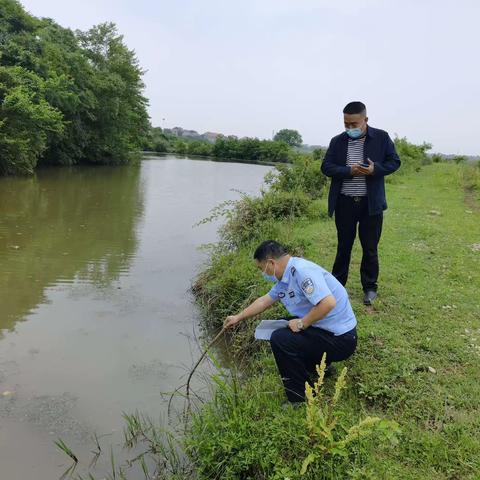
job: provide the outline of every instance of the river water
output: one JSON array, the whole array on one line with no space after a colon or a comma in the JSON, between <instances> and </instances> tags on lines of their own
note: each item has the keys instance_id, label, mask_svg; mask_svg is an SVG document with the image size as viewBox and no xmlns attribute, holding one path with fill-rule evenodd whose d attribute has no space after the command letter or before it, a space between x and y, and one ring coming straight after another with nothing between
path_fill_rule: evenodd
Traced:
<instances>
[{"instance_id":1,"label":"river water","mask_svg":"<svg viewBox=\"0 0 480 480\"><path fill-rule=\"evenodd\" d=\"M257 195L268 167L252 165L166 157L144 159L137 167L77 167L40 170L33 178L0 178L0 480L52 480L58 478L69 463L52 442L61 437L87 464L92 450L91 434L106 435L102 441L119 449L123 424L122 413L138 410L158 418L166 409L160 394L180 385L197 354L192 337L200 318L188 289L207 256L198 247L216 240L217 223L193 226L223 200L239 198L238 190Z\"/></svg>"}]
</instances>

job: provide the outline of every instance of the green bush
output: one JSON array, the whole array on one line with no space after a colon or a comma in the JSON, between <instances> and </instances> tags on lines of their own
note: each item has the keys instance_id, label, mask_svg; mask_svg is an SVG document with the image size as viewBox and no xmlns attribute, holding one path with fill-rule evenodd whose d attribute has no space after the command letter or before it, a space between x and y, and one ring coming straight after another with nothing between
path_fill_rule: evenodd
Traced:
<instances>
[{"instance_id":1,"label":"green bush","mask_svg":"<svg viewBox=\"0 0 480 480\"><path fill-rule=\"evenodd\" d=\"M462 155L457 155L452 158L452 161L457 164L464 163L466 163L467 159L467 157Z\"/></svg>"},{"instance_id":2,"label":"green bush","mask_svg":"<svg viewBox=\"0 0 480 480\"><path fill-rule=\"evenodd\" d=\"M196 278L192 290L205 315L204 320L207 327L213 330L220 328L225 317L238 310L268 290L268 284L262 280L251 257L256 244L253 242L239 251L231 252L226 252L217 246L211 253L210 265Z\"/></svg>"},{"instance_id":3,"label":"green bush","mask_svg":"<svg viewBox=\"0 0 480 480\"><path fill-rule=\"evenodd\" d=\"M209 156L212 154L213 149L213 145L207 142L194 140L196 141L194 141L188 142L187 147L188 154L192 155Z\"/></svg>"},{"instance_id":4,"label":"green bush","mask_svg":"<svg viewBox=\"0 0 480 480\"><path fill-rule=\"evenodd\" d=\"M315 160L323 161L323 159L325 156L326 150L325 150L321 148L318 148L313 150L312 155Z\"/></svg>"},{"instance_id":5,"label":"green bush","mask_svg":"<svg viewBox=\"0 0 480 480\"><path fill-rule=\"evenodd\" d=\"M169 145L168 142L167 142L163 140L157 140L153 145L152 147L153 151L160 153L164 153L168 152Z\"/></svg>"},{"instance_id":6,"label":"green bush","mask_svg":"<svg viewBox=\"0 0 480 480\"><path fill-rule=\"evenodd\" d=\"M226 223L219 229L221 240L232 248L236 248L255 239L259 239L268 236L272 236L275 221L279 220L292 219L307 215L311 199L305 192L297 190L292 192L276 191L265 192L259 197L251 197L244 194L239 201L234 204L234 208L225 212L227 219Z\"/></svg>"},{"instance_id":7,"label":"green bush","mask_svg":"<svg viewBox=\"0 0 480 480\"><path fill-rule=\"evenodd\" d=\"M175 153L182 155L186 154L188 151L188 143L184 141L179 139L174 142L174 143L172 147L172 151Z\"/></svg>"},{"instance_id":8,"label":"green bush","mask_svg":"<svg viewBox=\"0 0 480 480\"><path fill-rule=\"evenodd\" d=\"M403 175L413 171L419 171L422 166L429 164L432 162L426 152L431 149L431 145L427 143L423 143L422 145L418 145L408 142L406 138L399 138L397 137L394 142L398 154L401 160L402 164L401 168L397 171L395 175L399 174Z\"/></svg>"},{"instance_id":9,"label":"green bush","mask_svg":"<svg viewBox=\"0 0 480 480\"><path fill-rule=\"evenodd\" d=\"M327 183L327 178L321 171L321 163L315 160L312 155L296 154L292 159L292 164L281 164L275 166L275 171L267 175L265 181L270 187L272 191L277 191L290 192L301 191L307 194L310 198L315 199L322 197Z\"/></svg>"},{"instance_id":10,"label":"green bush","mask_svg":"<svg viewBox=\"0 0 480 480\"><path fill-rule=\"evenodd\" d=\"M150 127L144 141L143 149L149 151L154 151L159 153L163 153L167 152L171 150L172 136L167 135L163 132L162 128L158 127ZM172 138L176 140L176 136Z\"/></svg>"}]
</instances>

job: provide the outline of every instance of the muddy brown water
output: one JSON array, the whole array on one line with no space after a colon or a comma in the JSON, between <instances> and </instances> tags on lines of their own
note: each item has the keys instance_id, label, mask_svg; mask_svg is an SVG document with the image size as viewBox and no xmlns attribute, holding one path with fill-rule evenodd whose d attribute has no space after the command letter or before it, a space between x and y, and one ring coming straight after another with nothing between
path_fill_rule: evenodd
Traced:
<instances>
[{"instance_id":1,"label":"muddy brown water","mask_svg":"<svg viewBox=\"0 0 480 480\"><path fill-rule=\"evenodd\" d=\"M121 450L122 412L140 411L157 418L165 413L165 403L160 394L178 387L197 354L193 334L200 318L189 291L192 280L207 257L198 247L217 239L218 222L193 227L223 200L239 198L237 190L257 195L268 167L253 165L165 157L144 159L138 167L83 167L40 170L33 178L0 178L0 480L52 480L59 477L69 463L52 442L61 437L87 465L91 457L93 431L102 436L102 444ZM96 473L107 467L100 461Z\"/></svg>"}]
</instances>

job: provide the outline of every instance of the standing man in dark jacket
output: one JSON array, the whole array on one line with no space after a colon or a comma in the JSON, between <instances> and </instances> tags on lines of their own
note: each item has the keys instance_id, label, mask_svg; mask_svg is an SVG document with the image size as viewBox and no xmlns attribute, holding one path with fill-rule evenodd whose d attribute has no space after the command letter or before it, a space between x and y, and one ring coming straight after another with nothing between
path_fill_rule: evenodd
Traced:
<instances>
[{"instance_id":1,"label":"standing man in dark jacket","mask_svg":"<svg viewBox=\"0 0 480 480\"><path fill-rule=\"evenodd\" d=\"M335 214L338 242L336 258L332 270L333 275L344 285L347 281L352 247L356 236L357 226L363 253L360 272L364 295L364 305L371 305L377 296L377 285L379 266L377 248L381 235L383 219L383 212L387 207L385 192L384 177L396 171L400 166L400 161L393 142L387 132L369 126L366 107L362 102L351 102L343 109L345 131L332 139L322 164L322 173L332 178L329 194L328 204L329 216Z\"/></svg>"}]
</instances>

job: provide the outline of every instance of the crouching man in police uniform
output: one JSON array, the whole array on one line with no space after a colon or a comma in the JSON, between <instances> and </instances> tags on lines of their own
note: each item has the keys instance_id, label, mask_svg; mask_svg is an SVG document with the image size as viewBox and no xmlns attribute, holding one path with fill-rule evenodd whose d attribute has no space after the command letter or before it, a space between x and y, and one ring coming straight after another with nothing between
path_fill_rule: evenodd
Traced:
<instances>
[{"instance_id":1,"label":"crouching man in police uniform","mask_svg":"<svg viewBox=\"0 0 480 480\"><path fill-rule=\"evenodd\" d=\"M322 356L326 352L326 360L331 372L331 363L347 359L354 353L357 343L356 326L357 322L344 287L332 274L316 264L307 260L289 255L284 247L276 241L268 240L259 245L254 254L257 267L266 279L275 284L267 294L257 299L237 315L228 316L225 321L225 327L231 327L243 320L261 313L280 300L292 316L299 317L289 321L288 327L274 331L270 340L271 346L284 386L288 400L293 403L303 402L305 398L305 382L310 381L315 372L315 366L321 362Z\"/></svg>"}]
</instances>

